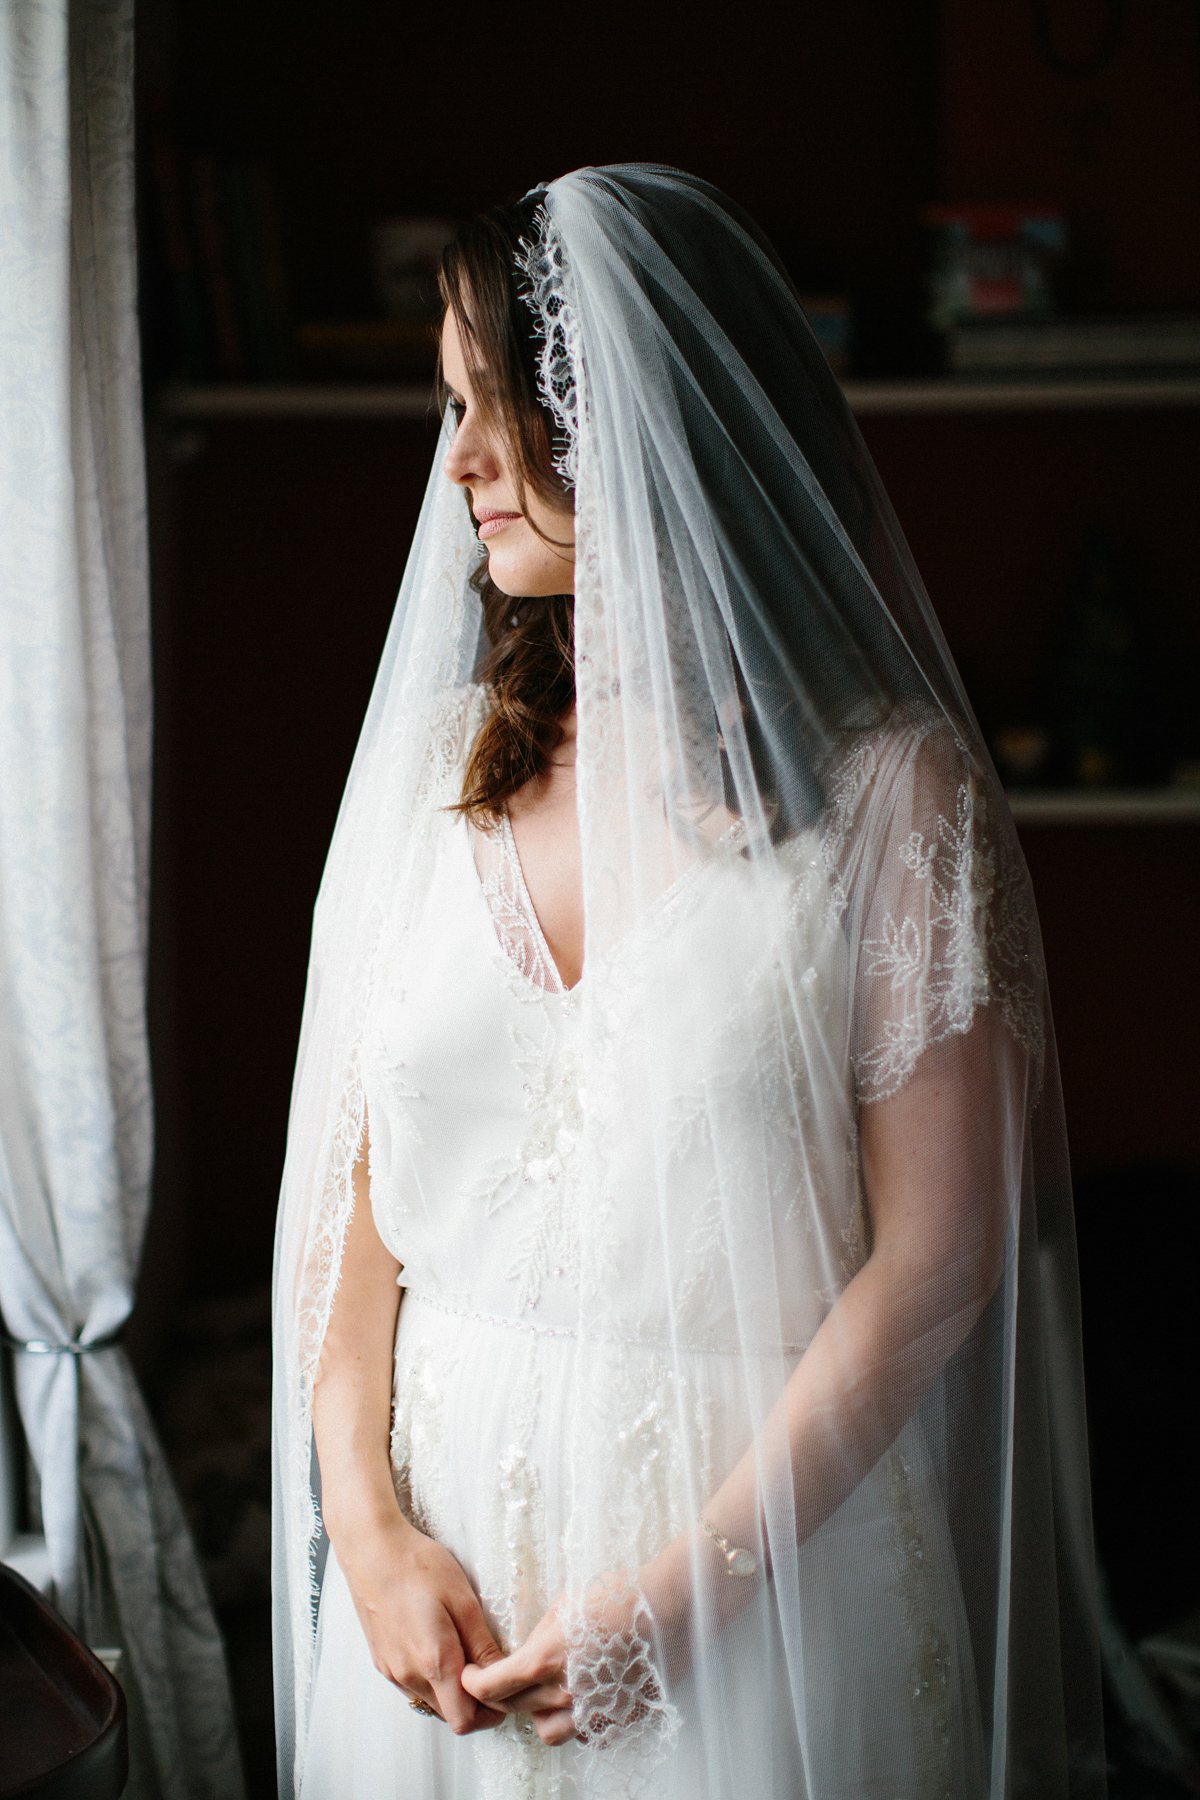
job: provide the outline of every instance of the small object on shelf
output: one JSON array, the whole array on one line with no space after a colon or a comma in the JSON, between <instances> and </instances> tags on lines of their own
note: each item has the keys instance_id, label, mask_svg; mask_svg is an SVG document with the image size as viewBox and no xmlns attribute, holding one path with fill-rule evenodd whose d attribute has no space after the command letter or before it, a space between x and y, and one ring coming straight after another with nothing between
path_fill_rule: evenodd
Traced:
<instances>
[{"instance_id":1,"label":"small object on shelf","mask_svg":"<svg viewBox=\"0 0 1200 1800\"><path fill-rule=\"evenodd\" d=\"M849 373L853 322L851 304L847 295L802 293L799 297L806 318L834 374L841 379Z\"/></svg>"},{"instance_id":2,"label":"small object on shelf","mask_svg":"<svg viewBox=\"0 0 1200 1800\"><path fill-rule=\"evenodd\" d=\"M401 217L381 220L372 232L372 256L378 301L386 317L371 319L315 319L300 326L295 336L304 374L329 379L397 379L432 376L437 358L437 324L440 308L437 280L438 259L454 232L454 221L444 218Z\"/></svg>"},{"instance_id":3,"label":"small object on shelf","mask_svg":"<svg viewBox=\"0 0 1200 1800\"><path fill-rule=\"evenodd\" d=\"M1043 666L1020 707L988 730L989 745L1005 786L1014 794L1039 790L1170 794L1193 751L1187 725L1194 682L1188 680L1187 657L1179 648L1170 660L1155 642L1143 612L1138 575L1128 548L1106 530L1096 529L1085 541L1072 587L1059 616Z\"/></svg>"},{"instance_id":4,"label":"small object on shelf","mask_svg":"<svg viewBox=\"0 0 1200 1800\"><path fill-rule=\"evenodd\" d=\"M1042 725L1014 723L1002 726L993 734L991 746L998 770L1008 788L1025 788L1037 783L1045 770L1051 747L1049 734Z\"/></svg>"},{"instance_id":5,"label":"small object on shelf","mask_svg":"<svg viewBox=\"0 0 1200 1800\"><path fill-rule=\"evenodd\" d=\"M928 321L936 331L946 332L965 323L987 319L1051 317L1056 309L1055 287L1067 253L1067 226L1061 207L1049 202L1001 204L951 204L925 207L921 215L928 242Z\"/></svg>"},{"instance_id":6,"label":"small object on shelf","mask_svg":"<svg viewBox=\"0 0 1200 1800\"><path fill-rule=\"evenodd\" d=\"M1096 530L1084 544L1073 591L1063 611L1043 682L1043 713L1050 730L1053 747L1047 770L1049 779L1088 789L1165 782L1169 771L1170 696L1161 677L1163 671L1151 655L1135 582L1128 556L1107 530Z\"/></svg>"}]
</instances>

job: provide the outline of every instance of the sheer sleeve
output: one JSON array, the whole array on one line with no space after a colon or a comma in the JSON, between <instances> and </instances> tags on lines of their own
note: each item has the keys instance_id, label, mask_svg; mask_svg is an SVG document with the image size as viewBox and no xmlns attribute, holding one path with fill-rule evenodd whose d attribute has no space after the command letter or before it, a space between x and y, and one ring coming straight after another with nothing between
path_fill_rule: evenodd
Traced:
<instances>
[{"instance_id":1,"label":"sheer sleeve","mask_svg":"<svg viewBox=\"0 0 1200 1800\"><path fill-rule=\"evenodd\" d=\"M843 914L855 973L851 1036L858 1100L866 1104L894 1095L907 1084L926 1050L970 1029L982 1007L993 1009L1030 1062L1035 1087L1043 1058L1042 967L1035 915L1025 867L1006 805L991 770L974 762L947 726L910 722L860 741L842 761L830 785L830 803L823 843Z\"/></svg>"}]
</instances>

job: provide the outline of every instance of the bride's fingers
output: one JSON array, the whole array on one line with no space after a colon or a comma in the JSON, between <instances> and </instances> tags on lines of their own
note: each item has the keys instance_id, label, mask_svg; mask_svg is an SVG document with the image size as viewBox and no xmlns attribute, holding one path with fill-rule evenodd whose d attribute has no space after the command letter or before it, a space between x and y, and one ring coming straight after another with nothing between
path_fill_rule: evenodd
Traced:
<instances>
[{"instance_id":1,"label":"bride's fingers","mask_svg":"<svg viewBox=\"0 0 1200 1800\"><path fill-rule=\"evenodd\" d=\"M468 1733L473 1733L478 1731L494 1729L505 1723L506 1717L505 1713L483 1705L477 1705L475 1717L468 1729Z\"/></svg>"},{"instance_id":2,"label":"bride's fingers","mask_svg":"<svg viewBox=\"0 0 1200 1800\"><path fill-rule=\"evenodd\" d=\"M572 1696L560 1682L538 1684L522 1690L505 1698L492 1701L491 1705L501 1709L506 1713L531 1713L568 1708L572 1705Z\"/></svg>"},{"instance_id":3,"label":"bride's fingers","mask_svg":"<svg viewBox=\"0 0 1200 1800\"><path fill-rule=\"evenodd\" d=\"M562 1657L544 1653L530 1640L520 1649L485 1668L469 1663L461 1672L462 1685L475 1699L485 1704L496 1705L532 1687L560 1681L563 1674Z\"/></svg>"},{"instance_id":4,"label":"bride's fingers","mask_svg":"<svg viewBox=\"0 0 1200 1800\"><path fill-rule=\"evenodd\" d=\"M431 1708L435 1717L442 1723L446 1722L437 1701L437 1697L431 1685L423 1682L419 1691L415 1683L405 1685L397 1681L395 1684L402 1695L412 1706L419 1702L420 1706Z\"/></svg>"},{"instance_id":5,"label":"bride's fingers","mask_svg":"<svg viewBox=\"0 0 1200 1800\"><path fill-rule=\"evenodd\" d=\"M488 1627L477 1598L469 1592L457 1600L449 1609L462 1645L466 1663L481 1668L493 1665L502 1659L504 1655Z\"/></svg>"},{"instance_id":6,"label":"bride's fingers","mask_svg":"<svg viewBox=\"0 0 1200 1800\"><path fill-rule=\"evenodd\" d=\"M552 1746L562 1745L577 1736L572 1711L568 1706L534 1714L534 1723L539 1736L545 1744Z\"/></svg>"},{"instance_id":7,"label":"bride's fingers","mask_svg":"<svg viewBox=\"0 0 1200 1800\"><path fill-rule=\"evenodd\" d=\"M456 1675L450 1674L441 1678L429 1677L429 1685L432 1690L432 1702L440 1716L456 1735L465 1735L474 1727L478 1717L478 1709L472 1697L463 1692Z\"/></svg>"},{"instance_id":8,"label":"bride's fingers","mask_svg":"<svg viewBox=\"0 0 1200 1800\"><path fill-rule=\"evenodd\" d=\"M511 1672L512 1657L505 1657L484 1669L473 1663L468 1663L461 1672L460 1679L464 1690L481 1704L501 1707L510 1695L520 1691L531 1684L530 1676Z\"/></svg>"}]
</instances>

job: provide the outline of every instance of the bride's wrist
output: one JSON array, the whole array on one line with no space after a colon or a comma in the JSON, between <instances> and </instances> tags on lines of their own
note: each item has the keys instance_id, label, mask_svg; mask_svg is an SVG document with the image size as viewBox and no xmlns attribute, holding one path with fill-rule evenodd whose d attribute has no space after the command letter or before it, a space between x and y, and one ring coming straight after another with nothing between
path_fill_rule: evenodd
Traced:
<instances>
[{"instance_id":1,"label":"bride's wrist","mask_svg":"<svg viewBox=\"0 0 1200 1800\"><path fill-rule=\"evenodd\" d=\"M340 1564L345 1570L348 1565L371 1557L381 1550L393 1551L418 1535L416 1529L405 1517L393 1492L346 1495L324 1509L325 1527Z\"/></svg>"},{"instance_id":2,"label":"bride's wrist","mask_svg":"<svg viewBox=\"0 0 1200 1800\"><path fill-rule=\"evenodd\" d=\"M654 1558L642 1566L638 1573L638 1585L654 1619L661 1626L685 1611L690 1603L693 1581L692 1558L690 1534L685 1532L671 1542Z\"/></svg>"}]
</instances>

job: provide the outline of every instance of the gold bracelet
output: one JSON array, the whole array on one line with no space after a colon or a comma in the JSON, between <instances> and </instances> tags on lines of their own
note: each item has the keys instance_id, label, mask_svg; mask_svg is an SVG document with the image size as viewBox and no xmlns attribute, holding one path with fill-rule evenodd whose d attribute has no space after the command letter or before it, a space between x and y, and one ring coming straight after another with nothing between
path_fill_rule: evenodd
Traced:
<instances>
[{"instance_id":1,"label":"gold bracelet","mask_svg":"<svg viewBox=\"0 0 1200 1800\"><path fill-rule=\"evenodd\" d=\"M702 1516L699 1521L702 1531L718 1546L724 1558L727 1573L732 1577L743 1578L753 1577L758 1572L758 1561L750 1549L735 1546Z\"/></svg>"}]
</instances>

